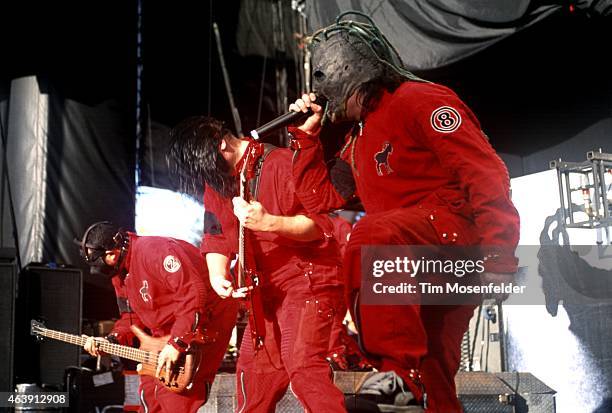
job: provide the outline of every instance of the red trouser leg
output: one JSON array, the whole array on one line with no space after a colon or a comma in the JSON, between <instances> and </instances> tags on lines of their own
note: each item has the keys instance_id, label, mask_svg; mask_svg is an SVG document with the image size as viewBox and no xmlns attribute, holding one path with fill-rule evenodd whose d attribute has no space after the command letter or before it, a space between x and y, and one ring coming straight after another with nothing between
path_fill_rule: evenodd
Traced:
<instances>
[{"instance_id":1,"label":"red trouser leg","mask_svg":"<svg viewBox=\"0 0 612 413\"><path fill-rule=\"evenodd\" d=\"M343 299L334 318L332 326L328 356L334 358L334 354L338 357L343 357L346 350L346 346L344 342L346 339L346 328L343 323L346 314L347 308Z\"/></svg>"},{"instance_id":2,"label":"red trouser leg","mask_svg":"<svg viewBox=\"0 0 612 413\"><path fill-rule=\"evenodd\" d=\"M146 376L141 376L141 381L140 394L141 404L139 412L144 413L171 413L175 412L196 413L199 408L204 404L208 396L207 391L208 389L205 382L199 382L194 384L194 388L184 395L173 393L157 382L154 378Z\"/></svg>"},{"instance_id":3,"label":"red trouser leg","mask_svg":"<svg viewBox=\"0 0 612 413\"><path fill-rule=\"evenodd\" d=\"M209 309L210 313L210 320L206 320L203 326L207 330L216 332L214 341L201 345L205 355L199 366L197 375L193 382L193 387L181 394L174 393L168 390L155 379L147 376L141 376L141 387L140 391L141 401L140 412L148 412L172 413L177 412L194 413L207 401L209 388L215 378L216 373L226 352L231 333L232 327L235 323L238 303L234 301L222 300L215 295L210 297Z\"/></svg>"},{"instance_id":4,"label":"red trouser leg","mask_svg":"<svg viewBox=\"0 0 612 413\"><path fill-rule=\"evenodd\" d=\"M361 245L439 245L443 243L438 224L449 233L455 232L461 236L461 243L473 241L475 230L470 222L450 212L441 205L434 209L417 207L396 209L376 214L367 215L358 222L351 235L344 260L344 268L347 302L360 330L360 339L367 354L372 357L373 364L383 371L392 370L401 375L410 387L409 369L420 369L428 396L428 411L450 413L460 411L455 392L454 379L458 366L461 338L469 323L469 310L456 310L453 306L379 305L360 305L356 310L353 305L361 284ZM430 219L433 213L434 220Z\"/></svg>"},{"instance_id":5,"label":"red trouser leg","mask_svg":"<svg viewBox=\"0 0 612 413\"><path fill-rule=\"evenodd\" d=\"M428 395L428 412L451 413L463 411L457 398L454 379L459 367L461 354L460 347L464 333L467 329L475 307L470 305L463 306L422 306L421 317L428 335L428 350L421 362L420 368L422 379Z\"/></svg>"},{"instance_id":6,"label":"red trouser leg","mask_svg":"<svg viewBox=\"0 0 612 413\"><path fill-rule=\"evenodd\" d=\"M340 287L329 287L321 290L307 298L302 296L298 298L286 297L278 311L278 321L282 333L281 354L290 378L292 390L308 412L342 413L346 411L343 394L334 384L330 366L326 359L332 334L332 328L337 312L342 310L342 292Z\"/></svg>"},{"instance_id":7,"label":"red trouser leg","mask_svg":"<svg viewBox=\"0 0 612 413\"><path fill-rule=\"evenodd\" d=\"M157 401L155 395L155 388L156 386L154 378L145 376L140 376L140 382L141 382L139 390L140 404L139 413L162 413L161 407Z\"/></svg>"},{"instance_id":8,"label":"red trouser leg","mask_svg":"<svg viewBox=\"0 0 612 413\"><path fill-rule=\"evenodd\" d=\"M325 359L329 346L332 326L337 307L341 307L341 293L338 288L312 295L305 292L304 285L291 291L281 300L273 304L266 303L266 334L264 347L255 353L250 335L250 325L245 331L240 351L237 369L237 385L238 405L237 412L274 412L277 403L284 395L289 383L295 396L309 412L345 412L343 393L333 384L329 364ZM270 321L270 311L274 315Z\"/></svg>"},{"instance_id":9,"label":"red trouser leg","mask_svg":"<svg viewBox=\"0 0 612 413\"><path fill-rule=\"evenodd\" d=\"M283 397L289 385L289 378L280 357L280 342L279 338L280 332L275 322L265 319L266 331L264 347L256 352L254 351L250 322L245 330L242 341L236 370L237 390L237 413L249 412L266 413L275 411L277 402Z\"/></svg>"}]
</instances>

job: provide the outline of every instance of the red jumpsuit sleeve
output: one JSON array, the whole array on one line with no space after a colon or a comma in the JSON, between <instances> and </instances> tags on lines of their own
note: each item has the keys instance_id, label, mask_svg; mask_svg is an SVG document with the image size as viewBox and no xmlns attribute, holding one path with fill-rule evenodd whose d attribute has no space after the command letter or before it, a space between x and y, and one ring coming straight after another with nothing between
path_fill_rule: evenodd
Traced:
<instances>
[{"instance_id":1,"label":"red jumpsuit sleeve","mask_svg":"<svg viewBox=\"0 0 612 413\"><path fill-rule=\"evenodd\" d=\"M136 314L132 312L122 312L119 319L115 323L112 331L106 338L114 343L123 345L132 346L135 336L129 326L135 325L144 330L145 326Z\"/></svg>"},{"instance_id":2,"label":"red jumpsuit sleeve","mask_svg":"<svg viewBox=\"0 0 612 413\"><path fill-rule=\"evenodd\" d=\"M206 187L204 198L205 215L204 216L204 231L201 246L201 251L203 255L210 253L218 253L226 256L231 259L237 252L237 232L238 230L237 221L233 213L231 201L222 197L210 187Z\"/></svg>"},{"instance_id":3,"label":"red jumpsuit sleeve","mask_svg":"<svg viewBox=\"0 0 612 413\"><path fill-rule=\"evenodd\" d=\"M292 166L292 176L295 187L295 192L304 207L310 212L316 213L329 211L341 208L355 194L346 192L342 194L334 185L325 161L323 149L318 136L312 136L305 133L296 128L288 128L293 137L292 144L294 151Z\"/></svg>"},{"instance_id":4,"label":"red jumpsuit sleeve","mask_svg":"<svg viewBox=\"0 0 612 413\"><path fill-rule=\"evenodd\" d=\"M407 128L417 132L411 135L435 153L441 165L457 176L462 189L467 195L469 203L472 209L476 225L480 231L480 244L486 258L485 269L492 272L511 273L516 272L518 259L513 255L519 239L519 216L510 198L510 182L508 172L503 162L492 148L477 119L468 107L451 91L446 94L438 94L423 97L411 116L396 114L396 118L408 123ZM396 110L407 110L408 105L395 105Z\"/></svg>"},{"instance_id":5,"label":"red jumpsuit sleeve","mask_svg":"<svg viewBox=\"0 0 612 413\"><path fill-rule=\"evenodd\" d=\"M195 337L205 315L206 291L206 283L205 264L199 252L195 248L191 251L177 241L169 240L167 244L166 251L163 255L163 262L159 263L161 270L161 277L165 283L167 288L174 293L174 312L175 320L170 332L171 337L169 343L179 350L184 351Z\"/></svg>"},{"instance_id":6,"label":"red jumpsuit sleeve","mask_svg":"<svg viewBox=\"0 0 612 413\"><path fill-rule=\"evenodd\" d=\"M322 212L307 208L303 204L302 200L297 193L295 182L293 179L291 168L292 166L289 162L285 162L283 158L278 159L275 165L269 165L275 169L274 186L271 191L276 197L276 201L282 216L304 215L313 220L323 233L326 239L332 238L334 234L334 225L327 212Z\"/></svg>"},{"instance_id":7,"label":"red jumpsuit sleeve","mask_svg":"<svg viewBox=\"0 0 612 413\"><path fill-rule=\"evenodd\" d=\"M129 326L135 325L143 329L145 328L144 324L136 314L131 310L123 282L119 276L114 276L112 279L112 283L115 290L120 317L115 323L111 333L106 337L111 341L119 344L131 346L135 337Z\"/></svg>"},{"instance_id":8,"label":"red jumpsuit sleeve","mask_svg":"<svg viewBox=\"0 0 612 413\"><path fill-rule=\"evenodd\" d=\"M350 222L343 218L339 216L331 216L330 218L332 221L334 228L334 233L337 240L338 240L340 253L342 258L344 256L344 252L348 243L350 235L352 231L352 226Z\"/></svg>"}]
</instances>

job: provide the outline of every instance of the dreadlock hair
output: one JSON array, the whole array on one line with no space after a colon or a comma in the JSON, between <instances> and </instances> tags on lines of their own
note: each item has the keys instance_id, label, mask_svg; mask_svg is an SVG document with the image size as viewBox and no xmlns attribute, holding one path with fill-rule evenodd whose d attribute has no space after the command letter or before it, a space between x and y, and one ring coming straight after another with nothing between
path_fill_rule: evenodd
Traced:
<instances>
[{"instance_id":1,"label":"dreadlock hair","mask_svg":"<svg viewBox=\"0 0 612 413\"><path fill-rule=\"evenodd\" d=\"M359 102L365 113L371 112L378 104L384 91L393 92L405 81L429 82L408 71L398 52L379 29L371 18L362 12L351 10L342 13L336 17L335 23L314 32L308 39L309 46L314 50L321 44L339 35L346 47L352 47L352 53L362 61L370 62L372 67L369 73L373 75L366 81L360 84L356 89ZM348 15L353 15L366 21L362 22L344 19ZM337 78L334 82L342 82Z\"/></svg>"},{"instance_id":2,"label":"dreadlock hair","mask_svg":"<svg viewBox=\"0 0 612 413\"><path fill-rule=\"evenodd\" d=\"M224 197L234 197L237 193L237 182L231 172L230 167L221 154L220 149L221 142L224 137L231 134L230 130L225 127L223 122L210 117L202 116L193 116L182 121L170 132L170 143L167 158L169 169L178 179L180 188L183 192L196 195L203 182Z\"/></svg>"}]
</instances>

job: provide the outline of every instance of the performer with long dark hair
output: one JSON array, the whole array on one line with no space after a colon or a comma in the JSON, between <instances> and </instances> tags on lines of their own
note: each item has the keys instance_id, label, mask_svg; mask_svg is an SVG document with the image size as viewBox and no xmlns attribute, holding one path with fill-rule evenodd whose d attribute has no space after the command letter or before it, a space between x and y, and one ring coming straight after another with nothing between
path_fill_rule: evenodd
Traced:
<instances>
[{"instance_id":1,"label":"performer with long dark hair","mask_svg":"<svg viewBox=\"0 0 612 413\"><path fill-rule=\"evenodd\" d=\"M229 300L250 295L251 316L241 344L237 367L238 412L272 412L289 387L309 412L345 412L343 393L333 384L329 363L326 358L329 349L333 323L339 323L344 316L339 268L339 245L333 235L334 228L328 214L309 214L294 193L291 176L291 149L274 148L249 139L238 139L217 120L205 117L193 117L182 122L173 130L170 158L178 166L177 171L189 187L206 184L204 199L205 213L202 252L206 258L212 285L218 295ZM239 222L245 228L244 261L236 265L250 274L252 291L239 290L230 273L230 261L239 251ZM246 200L238 196L241 175L245 179L242 191L251 194Z\"/></svg>"}]
</instances>

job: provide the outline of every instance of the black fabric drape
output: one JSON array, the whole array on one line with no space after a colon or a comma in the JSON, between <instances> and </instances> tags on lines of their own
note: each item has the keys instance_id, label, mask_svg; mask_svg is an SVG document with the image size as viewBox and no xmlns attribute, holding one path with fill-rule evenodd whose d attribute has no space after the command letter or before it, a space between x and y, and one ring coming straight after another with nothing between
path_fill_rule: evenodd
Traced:
<instances>
[{"instance_id":1,"label":"black fabric drape","mask_svg":"<svg viewBox=\"0 0 612 413\"><path fill-rule=\"evenodd\" d=\"M417 1L395 0L382 1L362 0L310 0L303 3L309 32L333 23L336 15L349 10L356 10L369 15L397 49L410 70L420 71L438 68L463 59L518 31L536 23L562 7L560 3L545 3L529 0L499 0L494 2L483 0L441 0ZM242 0L237 38L238 48L243 55L253 54L274 56L270 19L270 2L257 2L253 0ZM286 32L296 33L296 14L287 6ZM288 36L287 47L296 49L296 38ZM292 50L287 50L288 55L292 55Z\"/></svg>"},{"instance_id":2,"label":"black fabric drape","mask_svg":"<svg viewBox=\"0 0 612 413\"><path fill-rule=\"evenodd\" d=\"M49 98L49 129L50 133L47 162L47 186L54 189L46 191L46 226L43 259L78 264L81 260L71 241L75 234L80 234L93 221L110 220L125 228L134 229L135 191L135 140L132 113L113 99L106 100L89 105L64 97L60 91L51 88Z\"/></svg>"},{"instance_id":3,"label":"black fabric drape","mask_svg":"<svg viewBox=\"0 0 612 413\"><path fill-rule=\"evenodd\" d=\"M8 188L8 181L5 166L4 146L0 143L0 233L0 248L14 248L15 244L13 234L13 227L11 218L10 203L8 197L9 193ZM8 106L10 94L10 81L0 81L0 128L4 139L6 139L8 122Z\"/></svg>"},{"instance_id":4,"label":"black fabric drape","mask_svg":"<svg viewBox=\"0 0 612 413\"><path fill-rule=\"evenodd\" d=\"M22 262L55 262L59 264L82 265L78 250L72 242L73 238L79 235L94 221L109 220L127 228L134 228L135 160L134 121L131 113L118 100L106 99L83 103L72 99L52 81L45 78L27 77L13 80L11 84L9 114L7 151L10 181L13 192ZM3 222L4 227L11 222Z\"/></svg>"},{"instance_id":5,"label":"black fabric drape","mask_svg":"<svg viewBox=\"0 0 612 413\"><path fill-rule=\"evenodd\" d=\"M530 0L468 1L433 0L426 2L391 0L383 2L374 2L368 1L350 2L355 9L370 15L396 48L409 69L417 71L432 69L447 65L467 57L526 27L530 26L558 9L557 5L550 5L531 8ZM347 9L342 0L332 1L321 0L307 3L308 22L312 29L333 23L334 17Z\"/></svg>"}]
</instances>

